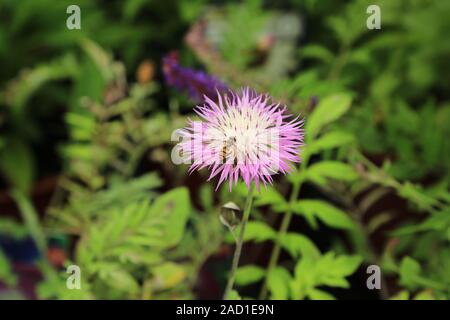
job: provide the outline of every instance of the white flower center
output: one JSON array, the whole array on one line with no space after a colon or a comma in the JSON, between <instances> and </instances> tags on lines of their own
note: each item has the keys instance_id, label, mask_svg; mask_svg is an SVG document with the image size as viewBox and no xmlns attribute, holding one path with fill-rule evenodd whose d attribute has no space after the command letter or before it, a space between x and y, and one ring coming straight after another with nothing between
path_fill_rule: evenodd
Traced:
<instances>
[{"instance_id":1,"label":"white flower center","mask_svg":"<svg viewBox=\"0 0 450 320\"><path fill-rule=\"evenodd\" d=\"M261 164L273 157L273 152L278 150L278 130L274 119L267 114L263 113L257 108L248 107L240 108L233 107L227 109L224 113L217 117L217 123L210 124L206 131L205 137L206 143L206 147L211 150L216 161L220 163L235 164Z\"/></svg>"}]
</instances>

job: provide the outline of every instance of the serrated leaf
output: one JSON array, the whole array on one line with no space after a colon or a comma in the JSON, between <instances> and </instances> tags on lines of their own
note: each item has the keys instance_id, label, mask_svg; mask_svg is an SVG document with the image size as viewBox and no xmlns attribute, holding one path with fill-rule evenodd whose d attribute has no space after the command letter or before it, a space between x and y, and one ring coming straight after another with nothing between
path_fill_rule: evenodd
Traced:
<instances>
[{"instance_id":1,"label":"serrated leaf","mask_svg":"<svg viewBox=\"0 0 450 320\"><path fill-rule=\"evenodd\" d=\"M409 300L409 292L406 290L402 290L397 293L389 298L389 300Z\"/></svg>"},{"instance_id":2,"label":"serrated leaf","mask_svg":"<svg viewBox=\"0 0 450 320\"><path fill-rule=\"evenodd\" d=\"M355 225L345 212L323 201L317 200L301 200L296 202L292 206L292 210L296 213L304 216L311 225L313 227L317 227L315 220L317 217L320 220L326 225L334 228L351 230L355 229Z\"/></svg>"},{"instance_id":3,"label":"serrated leaf","mask_svg":"<svg viewBox=\"0 0 450 320\"><path fill-rule=\"evenodd\" d=\"M204 184L200 189L200 197L202 204L206 210L211 210L211 209L213 206L213 201L214 197L213 188L208 184Z\"/></svg>"},{"instance_id":4,"label":"serrated leaf","mask_svg":"<svg viewBox=\"0 0 450 320\"><path fill-rule=\"evenodd\" d=\"M26 195L29 191L35 174L34 161L34 156L29 146L23 141L19 139L10 139L7 143L5 147L0 150L0 168L3 175L7 177L13 188L17 188Z\"/></svg>"},{"instance_id":5,"label":"serrated leaf","mask_svg":"<svg viewBox=\"0 0 450 320\"><path fill-rule=\"evenodd\" d=\"M309 117L306 122L305 130L307 133L306 138L311 141L326 125L338 119L350 108L352 98L347 94L337 94L330 96L321 99L318 105L313 112Z\"/></svg>"},{"instance_id":6,"label":"serrated leaf","mask_svg":"<svg viewBox=\"0 0 450 320\"><path fill-rule=\"evenodd\" d=\"M265 271L265 270L260 267L253 265L247 265L245 266L239 267L236 272L236 276L235 281L237 285L245 286L246 285L252 284L259 281L264 277Z\"/></svg>"},{"instance_id":7,"label":"serrated leaf","mask_svg":"<svg viewBox=\"0 0 450 320\"><path fill-rule=\"evenodd\" d=\"M276 237L277 233L269 226L262 222L258 221L249 221L247 224L245 231L244 237L244 241L250 241L261 242L269 240L274 240ZM239 234L239 231L236 231L237 234Z\"/></svg>"},{"instance_id":8,"label":"serrated leaf","mask_svg":"<svg viewBox=\"0 0 450 320\"><path fill-rule=\"evenodd\" d=\"M323 161L312 165L307 169L306 178L320 185L326 185L328 179L332 179L340 181L350 182L356 180L358 177L358 175L354 169L349 165L341 162L335 161Z\"/></svg>"},{"instance_id":9,"label":"serrated leaf","mask_svg":"<svg viewBox=\"0 0 450 320\"><path fill-rule=\"evenodd\" d=\"M301 47L300 53L303 57L310 58L315 58L327 63L332 61L333 57L333 55L326 47L318 45L312 44L311 45L307 45L302 48Z\"/></svg>"},{"instance_id":10,"label":"serrated leaf","mask_svg":"<svg viewBox=\"0 0 450 320\"><path fill-rule=\"evenodd\" d=\"M308 257L310 259L315 260L320 257L320 252L313 242L310 239L303 235L294 233L287 233L282 236L281 241L281 246L290 253L292 257L297 258L300 256L304 257Z\"/></svg>"},{"instance_id":11,"label":"serrated leaf","mask_svg":"<svg viewBox=\"0 0 450 320\"><path fill-rule=\"evenodd\" d=\"M346 255L336 256L334 252L328 252L316 261L308 260L304 261L300 260L295 270L295 278L298 284L303 284L305 292L309 292L311 288L323 285L334 287L349 288L349 283L345 278L354 273L361 263L363 259L359 256L348 256Z\"/></svg>"},{"instance_id":12,"label":"serrated leaf","mask_svg":"<svg viewBox=\"0 0 450 320\"><path fill-rule=\"evenodd\" d=\"M269 187L265 190L261 190L261 191L257 196L257 197L255 201L255 205L258 206L271 205L274 210L278 212L281 212L287 210L288 206L286 201L282 195L276 190L272 187Z\"/></svg>"},{"instance_id":13,"label":"serrated leaf","mask_svg":"<svg viewBox=\"0 0 450 320\"><path fill-rule=\"evenodd\" d=\"M411 289L415 289L418 287L422 287L435 289L442 290L446 288L446 284L425 277L421 275L422 270L420 265L417 261L412 258L407 256L408 257L404 257L400 265L399 271L400 275L400 283L407 287Z\"/></svg>"},{"instance_id":14,"label":"serrated leaf","mask_svg":"<svg viewBox=\"0 0 450 320\"><path fill-rule=\"evenodd\" d=\"M181 239L184 232L184 228L191 210L190 203L189 193L187 188L182 187L174 189L162 195L156 199L151 208L151 214L160 216L167 221L165 221L165 229L162 238L165 242L167 246L175 246Z\"/></svg>"},{"instance_id":15,"label":"serrated leaf","mask_svg":"<svg viewBox=\"0 0 450 320\"><path fill-rule=\"evenodd\" d=\"M322 290L312 288L308 290L307 295L313 300L335 300L336 298L332 295Z\"/></svg>"},{"instance_id":16,"label":"serrated leaf","mask_svg":"<svg viewBox=\"0 0 450 320\"><path fill-rule=\"evenodd\" d=\"M20 240L25 238L29 233L29 232L25 226L19 222L11 218L4 218L0 217L0 233L1 235L10 237L16 240Z\"/></svg>"},{"instance_id":17,"label":"serrated leaf","mask_svg":"<svg viewBox=\"0 0 450 320\"><path fill-rule=\"evenodd\" d=\"M337 274L343 276L348 276L355 272L357 268L358 268L362 261L361 257L354 255L352 256L342 255L335 258L332 264L333 266L332 270L333 274Z\"/></svg>"},{"instance_id":18,"label":"serrated leaf","mask_svg":"<svg viewBox=\"0 0 450 320\"><path fill-rule=\"evenodd\" d=\"M401 283L402 283L407 286L414 286L416 279L420 276L421 268L419 263L413 259L409 257L404 257L400 265L400 272L401 280L400 278Z\"/></svg>"},{"instance_id":19,"label":"serrated leaf","mask_svg":"<svg viewBox=\"0 0 450 320\"><path fill-rule=\"evenodd\" d=\"M178 264L170 262L167 262L155 267L151 269L154 276L153 283L154 287L158 289L166 289L174 287L185 279L187 275L187 273L184 267Z\"/></svg>"},{"instance_id":20,"label":"serrated leaf","mask_svg":"<svg viewBox=\"0 0 450 320\"><path fill-rule=\"evenodd\" d=\"M344 278L342 277L337 277L333 275L324 275L321 279L320 283L327 286L348 289L350 286L349 282Z\"/></svg>"},{"instance_id":21,"label":"serrated leaf","mask_svg":"<svg viewBox=\"0 0 450 320\"><path fill-rule=\"evenodd\" d=\"M315 286L316 282L316 273L315 264L316 262L309 257L302 257L297 263L294 270L294 277L290 284L292 299L303 299L306 295L307 291Z\"/></svg>"},{"instance_id":22,"label":"serrated leaf","mask_svg":"<svg viewBox=\"0 0 450 320\"><path fill-rule=\"evenodd\" d=\"M44 85L49 82L74 77L77 73L77 69L78 65L73 54L70 53L63 56L45 63L41 63L31 69L25 70L15 79L8 83L7 90L13 94L7 95L6 103L12 107L13 107L12 111L20 115L25 112L25 107L35 92L36 92Z\"/></svg>"},{"instance_id":23,"label":"serrated leaf","mask_svg":"<svg viewBox=\"0 0 450 320\"><path fill-rule=\"evenodd\" d=\"M225 299L226 300L242 300L241 296L239 294L236 290L231 290L228 295Z\"/></svg>"},{"instance_id":24,"label":"serrated leaf","mask_svg":"<svg viewBox=\"0 0 450 320\"><path fill-rule=\"evenodd\" d=\"M271 294L271 299L278 300L284 300L288 299L289 295L289 284L292 280L291 276L287 270L281 267L275 267L268 275L268 284L267 282L268 289Z\"/></svg>"},{"instance_id":25,"label":"serrated leaf","mask_svg":"<svg viewBox=\"0 0 450 320\"><path fill-rule=\"evenodd\" d=\"M308 143L305 148L304 153L308 153L308 156L325 150L340 147L351 143L356 140L353 135L349 133L341 131L334 131L325 134L321 137Z\"/></svg>"},{"instance_id":26,"label":"serrated leaf","mask_svg":"<svg viewBox=\"0 0 450 320\"><path fill-rule=\"evenodd\" d=\"M421 209L428 210L437 204L437 200L434 198L429 196L424 192L420 186L413 184L409 182L406 182L398 189L399 195L414 203Z\"/></svg>"},{"instance_id":27,"label":"serrated leaf","mask_svg":"<svg viewBox=\"0 0 450 320\"><path fill-rule=\"evenodd\" d=\"M162 182L156 173L149 173L144 175L122 183L117 183L102 191L99 191L94 194L89 193L79 199L74 205L75 206L74 211L79 212L81 209L85 214L89 213L97 216L101 212L107 212L112 208L122 208L128 204L132 204L140 201L144 199L151 199L157 195L151 190L160 186Z\"/></svg>"},{"instance_id":28,"label":"serrated leaf","mask_svg":"<svg viewBox=\"0 0 450 320\"><path fill-rule=\"evenodd\" d=\"M415 295L414 300L435 300L435 298L431 290L424 290Z\"/></svg>"},{"instance_id":29,"label":"serrated leaf","mask_svg":"<svg viewBox=\"0 0 450 320\"><path fill-rule=\"evenodd\" d=\"M125 270L121 269L112 269L103 273L101 276L105 282L107 282L110 286L125 292L135 293L138 291L139 285L131 274Z\"/></svg>"}]
</instances>

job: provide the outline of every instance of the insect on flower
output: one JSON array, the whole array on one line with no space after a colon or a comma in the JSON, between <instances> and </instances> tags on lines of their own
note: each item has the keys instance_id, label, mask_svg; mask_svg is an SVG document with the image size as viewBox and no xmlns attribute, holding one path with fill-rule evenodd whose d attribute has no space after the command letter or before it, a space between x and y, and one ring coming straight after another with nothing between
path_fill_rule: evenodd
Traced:
<instances>
[{"instance_id":1,"label":"insect on flower","mask_svg":"<svg viewBox=\"0 0 450 320\"><path fill-rule=\"evenodd\" d=\"M196 107L194 110L202 120L198 121L189 120L189 126L181 131L184 140L179 144L184 157L190 160L191 165L189 172L206 168L210 169L211 173L208 181L219 175L219 179L216 190L222 182L228 179L231 189L241 176L248 188L253 180L258 188L261 182L265 185L273 183L272 175L279 173L287 174L291 169L291 163L300 162L299 150L303 143L303 120L286 113L286 107L272 102L269 95L259 94L248 88L246 88L237 93L231 91L227 94L217 93L218 98L216 102L204 95L205 103Z\"/></svg>"}]
</instances>

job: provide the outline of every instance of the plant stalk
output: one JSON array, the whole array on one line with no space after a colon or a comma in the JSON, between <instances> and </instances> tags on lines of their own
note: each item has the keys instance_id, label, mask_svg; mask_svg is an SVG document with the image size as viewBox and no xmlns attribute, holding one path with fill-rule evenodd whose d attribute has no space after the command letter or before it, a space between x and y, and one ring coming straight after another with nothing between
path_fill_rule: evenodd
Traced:
<instances>
[{"instance_id":1,"label":"plant stalk","mask_svg":"<svg viewBox=\"0 0 450 320\"><path fill-rule=\"evenodd\" d=\"M289 209L283 217L277 236L277 240L272 251L269 262L265 278L259 297L260 300L265 299L267 295L268 285L268 275L272 272L276 265L278 261L281 249L281 240L287 232L292 218L293 213L291 207L292 203L298 198L300 191L301 186L302 182L298 182L293 185L293 189L290 198L289 204Z\"/></svg>"},{"instance_id":2,"label":"plant stalk","mask_svg":"<svg viewBox=\"0 0 450 320\"><path fill-rule=\"evenodd\" d=\"M249 219L250 214L253 202L253 198L254 186L252 183L246 199L245 206L239 236L236 240L236 245L229 277L225 291L223 296L223 300L227 300L229 295L232 291L239 262L243 244L244 240L244 235L246 226Z\"/></svg>"},{"instance_id":3,"label":"plant stalk","mask_svg":"<svg viewBox=\"0 0 450 320\"><path fill-rule=\"evenodd\" d=\"M301 187L305 178L304 173L306 170L307 164L309 160L309 154L305 152L304 158L300 166L300 170L301 178L293 184L293 188L289 200L289 207L286 213L283 217L277 236L276 242L272 251L262 287L260 292L259 299L261 300L266 299L268 288L268 276L273 270L277 264L281 250L281 240L287 232L292 218L293 212L291 208L294 202L298 199L300 192Z\"/></svg>"},{"instance_id":4,"label":"plant stalk","mask_svg":"<svg viewBox=\"0 0 450 320\"><path fill-rule=\"evenodd\" d=\"M30 201L28 197L22 192L16 189L11 192L11 195L17 204L23 219L41 255L45 258L47 247L45 234L40 224L37 213Z\"/></svg>"}]
</instances>

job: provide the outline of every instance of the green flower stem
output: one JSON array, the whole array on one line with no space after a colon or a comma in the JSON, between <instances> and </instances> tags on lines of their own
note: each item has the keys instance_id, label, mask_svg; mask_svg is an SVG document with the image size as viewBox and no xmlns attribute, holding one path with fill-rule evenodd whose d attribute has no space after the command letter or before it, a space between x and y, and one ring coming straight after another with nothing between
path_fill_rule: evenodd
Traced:
<instances>
[{"instance_id":1,"label":"green flower stem","mask_svg":"<svg viewBox=\"0 0 450 320\"><path fill-rule=\"evenodd\" d=\"M244 236L246 225L249 219L250 214L253 202L254 185L252 184L250 188L246 199L243 217L242 219L240 231L239 236L236 240L236 247L233 258L232 265L228 281L223 297L224 300L227 300L230 293L232 291L239 262L243 244L244 240Z\"/></svg>"},{"instance_id":2,"label":"green flower stem","mask_svg":"<svg viewBox=\"0 0 450 320\"><path fill-rule=\"evenodd\" d=\"M44 233L39 222L38 215L32 204L27 196L22 192L16 189L11 192L11 195L17 204L21 213L23 219L30 233L30 234L44 259L47 249L46 238Z\"/></svg>"},{"instance_id":3,"label":"green flower stem","mask_svg":"<svg viewBox=\"0 0 450 320\"><path fill-rule=\"evenodd\" d=\"M272 251L270 258L269 263L265 277L265 279L259 297L260 300L265 299L267 295L268 286L268 275L272 272L276 265L278 261L281 249L281 240L287 232L292 218L293 213L290 207L283 217L277 236L277 240ZM290 204L292 204L298 197L300 191L301 183L297 183L293 185L293 190L291 194Z\"/></svg>"},{"instance_id":4,"label":"green flower stem","mask_svg":"<svg viewBox=\"0 0 450 320\"><path fill-rule=\"evenodd\" d=\"M19 209L25 224L39 251L41 255L42 261L38 265L40 269L44 276L50 279L57 279L58 275L55 269L51 265L47 259L46 255L47 251L47 243L45 234L39 221L38 214L28 196L21 191L16 189L11 192L12 199L14 199Z\"/></svg>"},{"instance_id":5,"label":"green flower stem","mask_svg":"<svg viewBox=\"0 0 450 320\"><path fill-rule=\"evenodd\" d=\"M261 300L266 299L267 295L268 287L268 276L273 270L276 266L278 261L281 249L281 240L285 235L288 229L292 218L293 212L291 208L294 202L298 199L300 192L301 187L305 178L306 167L309 160L309 156L305 152L303 161L300 167L300 171L301 178L293 184L293 188L290 196L289 203L289 207L282 220L277 236L276 242L272 251L269 261L268 267L265 276L264 282L260 292L259 299Z\"/></svg>"}]
</instances>

